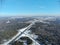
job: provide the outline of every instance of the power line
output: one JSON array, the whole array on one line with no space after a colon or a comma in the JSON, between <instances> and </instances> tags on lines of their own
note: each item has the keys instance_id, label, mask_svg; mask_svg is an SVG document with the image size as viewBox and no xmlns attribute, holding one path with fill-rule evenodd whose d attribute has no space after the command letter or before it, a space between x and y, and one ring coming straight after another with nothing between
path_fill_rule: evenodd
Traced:
<instances>
[{"instance_id":1,"label":"power line","mask_svg":"<svg viewBox=\"0 0 60 45\"><path fill-rule=\"evenodd\" d=\"M5 3L6 0L0 0L0 9L1 11L4 7Z\"/></svg>"},{"instance_id":2,"label":"power line","mask_svg":"<svg viewBox=\"0 0 60 45\"><path fill-rule=\"evenodd\" d=\"M2 5L3 4L3 0L0 0L0 4Z\"/></svg>"}]
</instances>

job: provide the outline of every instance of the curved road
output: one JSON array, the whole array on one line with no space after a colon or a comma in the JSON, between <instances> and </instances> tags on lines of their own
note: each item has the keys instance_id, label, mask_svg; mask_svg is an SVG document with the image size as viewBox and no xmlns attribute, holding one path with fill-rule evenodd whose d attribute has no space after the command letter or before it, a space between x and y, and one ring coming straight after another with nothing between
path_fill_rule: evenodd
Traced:
<instances>
[{"instance_id":1,"label":"curved road","mask_svg":"<svg viewBox=\"0 0 60 45\"><path fill-rule=\"evenodd\" d=\"M6 42L3 44L0 45L8 45L15 41L17 41L20 37L25 31L30 29L32 26L32 25L36 24L34 23L38 21L36 20L34 21L28 26L22 29L20 29L18 33L16 34L18 35L16 35L11 39L7 42Z\"/></svg>"},{"instance_id":2,"label":"curved road","mask_svg":"<svg viewBox=\"0 0 60 45\"><path fill-rule=\"evenodd\" d=\"M6 42L3 44L0 45L8 45L15 41L20 40L18 39L22 37L21 36L25 31L30 29L32 26L32 25L36 24L34 23L38 21L43 23L45 22L42 20L39 21L40 20L36 20L34 21L28 26L19 30L19 32L11 39L7 42ZM41 45L33 39L28 35L26 36L28 37L33 40L33 41L37 43L37 45Z\"/></svg>"}]
</instances>

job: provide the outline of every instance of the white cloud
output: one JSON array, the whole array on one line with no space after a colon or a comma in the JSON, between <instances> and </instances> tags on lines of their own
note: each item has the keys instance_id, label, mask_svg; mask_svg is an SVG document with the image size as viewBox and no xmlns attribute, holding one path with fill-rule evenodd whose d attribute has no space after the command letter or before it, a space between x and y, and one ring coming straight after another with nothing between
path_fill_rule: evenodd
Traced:
<instances>
[{"instance_id":1,"label":"white cloud","mask_svg":"<svg viewBox=\"0 0 60 45\"><path fill-rule=\"evenodd\" d=\"M47 8L45 6L41 6L38 8Z\"/></svg>"}]
</instances>

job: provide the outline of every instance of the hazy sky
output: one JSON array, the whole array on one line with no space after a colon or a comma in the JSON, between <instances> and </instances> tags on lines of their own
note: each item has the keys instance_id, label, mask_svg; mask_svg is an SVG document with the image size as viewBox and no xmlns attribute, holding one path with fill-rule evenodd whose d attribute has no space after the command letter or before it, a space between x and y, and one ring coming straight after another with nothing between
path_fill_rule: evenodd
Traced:
<instances>
[{"instance_id":1,"label":"hazy sky","mask_svg":"<svg viewBox=\"0 0 60 45\"><path fill-rule=\"evenodd\" d=\"M50 15L56 14L54 15L60 14L60 4L59 0L2 0L2 4L1 1L1 0L0 1L0 16L10 16L20 15L21 17L21 14L25 16L30 15L47 15L45 14L49 15L52 14ZM3 15L1 15L1 14L2 14Z\"/></svg>"}]
</instances>

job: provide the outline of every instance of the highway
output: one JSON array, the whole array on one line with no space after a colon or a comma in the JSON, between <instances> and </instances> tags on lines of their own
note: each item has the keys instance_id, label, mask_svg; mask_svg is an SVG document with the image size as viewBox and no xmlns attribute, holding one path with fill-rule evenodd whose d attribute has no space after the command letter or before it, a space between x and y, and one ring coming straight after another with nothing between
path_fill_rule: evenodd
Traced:
<instances>
[{"instance_id":1,"label":"highway","mask_svg":"<svg viewBox=\"0 0 60 45\"><path fill-rule=\"evenodd\" d=\"M6 42L3 44L0 45L8 45L15 41L17 41L20 37L25 31L30 29L32 26L32 25L36 24L34 23L38 21L36 20L34 21L28 26L19 30L19 32L11 39L7 42Z\"/></svg>"},{"instance_id":2,"label":"highway","mask_svg":"<svg viewBox=\"0 0 60 45\"><path fill-rule=\"evenodd\" d=\"M35 22L39 22L37 21L42 22L44 21L34 20L31 24L24 28L20 29L19 30L18 32L13 38L6 42L0 45L9 45L15 41L19 40L20 39L22 34L27 30L29 30L32 26L33 24L34 26ZM38 44L36 45L41 45L33 39L28 35L26 36L28 37L34 41L36 43Z\"/></svg>"}]
</instances>

